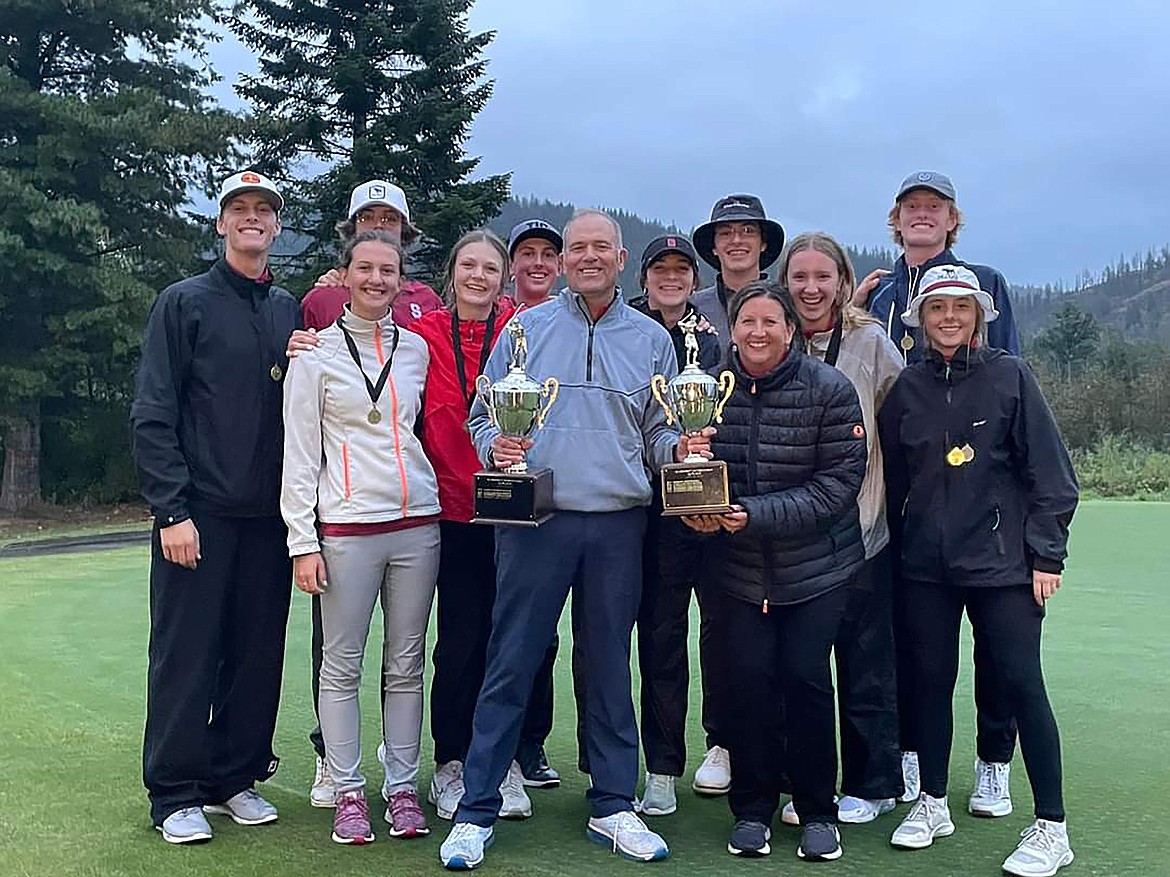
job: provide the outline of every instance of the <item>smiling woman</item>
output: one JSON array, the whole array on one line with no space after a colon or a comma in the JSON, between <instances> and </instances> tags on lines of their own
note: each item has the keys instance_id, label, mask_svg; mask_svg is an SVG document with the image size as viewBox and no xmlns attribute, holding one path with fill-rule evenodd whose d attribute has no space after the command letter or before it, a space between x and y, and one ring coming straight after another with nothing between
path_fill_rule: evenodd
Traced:
<instances>
[{"instance_id":1,"label":"smiling woman","mask_svg":"<svg viewBox=\"0 0 1170 877\"><path fill-rule=\"evenodd\" d=\"M365 320L376 321L385 318L400 289L403 251L399 243L390 233L382 231L365 231L358 234L344 249L340 262L346 287L350 294L350 308L355 315Z\"/></svg>"}]
</instances>

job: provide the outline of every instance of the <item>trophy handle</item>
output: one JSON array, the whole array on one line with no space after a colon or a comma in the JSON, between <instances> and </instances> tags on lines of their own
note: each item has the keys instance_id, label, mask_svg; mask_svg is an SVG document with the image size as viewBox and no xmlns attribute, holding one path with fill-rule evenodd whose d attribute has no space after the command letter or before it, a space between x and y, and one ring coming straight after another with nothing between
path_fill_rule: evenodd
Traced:
<instances>
[{"instance_id":1,"label":"trophy handle","mask_svg":"<svg viewBox=\"0 0 1170 877\"><path fill-rule=\"evenodd\" d=\"M491 402L489 393L492 383L490 379L484 374L479 374L475 381L476 394L484 404L488 412L491 423L498 429L499 425L494 409Z\"/></svg>"},{"instance_id":2,"label":"trophy handle","mask_svg":"<svg viewBox=\"0 0 1170 877\"><path fill-rule=\"evenodd\" d=\"M550 376L544 383L542 390L542 394L547 400L537 415L537 429L542 428L549 410L557 398L559 391L559 383L556 378Z\"/></svg>"},{"instance_id":3,"label":"trophy handle","mask_svg":"<svg viewBox=\"0 0 1170 877\"><path fill-rule=\"evenodd\" d=\"M655 399L664 410L667 425L672 425L675 419L674 415L665 397L667 389L667 379L661 374L655 374L650 381L650 389Z\"/></svg>"},{"instance_id":4,"label":"trophy handle","mask_svg":"<svg viewBox=\"0 0 1170 877\"><path fill-rule=\"evenodd\" d=\"M735 377L732 372L725 370L719 375L718 382L718 388L723 397L716 403L713 421L721 424L723 411L726 404L729 400L734 390L735 382Z\"/></svg>"}]
</instances>

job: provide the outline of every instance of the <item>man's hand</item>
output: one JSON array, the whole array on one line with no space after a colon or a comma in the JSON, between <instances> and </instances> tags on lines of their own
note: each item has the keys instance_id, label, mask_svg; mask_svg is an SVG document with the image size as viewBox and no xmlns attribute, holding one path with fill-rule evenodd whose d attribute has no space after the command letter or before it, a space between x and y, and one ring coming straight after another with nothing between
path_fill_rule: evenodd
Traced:
<instances>
[{"instance_id":1,"label":"man's hand","mask_svg":"<svg viewBox=\"0 0 1170 877\"><path fill-rule=\"evenodd\" d=\"M332 268L316 280L315 286L320 287L336 287L344 285L345 275L343 271L337 268Z\"/></svg>"},{"instance_id":2,"label":"man's hand","mask_svg":"<svg viewBox=\"0 0 1170 877\"><path fill-rule=\"evenodd\" d=\"M747 525L748 519L748 514L741 505L736 504L732 504L732 511L719 516L720 524L724 530L731 534L737 533Z\"/></svg>"},{"instance_id":3,"label":"man's hand","mask_svg":"<svg viewBox=\"0 0 1170 877\"><path fill-rule=\"evenodd\" d=\"M695 531L701 533L715 533L722 527L722 516L718 515L701 514L699 515L687 515L681 516L681 519L686 526Z\"/></svg>"},{"instance_id":4,"label":"man's hand","mask_svg":"<svg viewBox=\"0 0 1170 877\"><path fill-rule=\"evenodd\" d=\"M499 435L492 441L490 458L493 466L498 469L502 469L525 460L525 451L533 446L533 440Z\"/></svg>"},{"instance_id":5,"label":"man's hand","mask_svg":"<svg viewBox=\"0 0 1170 877\"><path fill-rule=\"evenodd\" d=\"M878 268L872 271L857 284L852 299L852 304L863 310L867 309L868 299L873 290L883 276L887 275L891 272L885 269Z\"/></svg>"},{"instance_id":6,"label":"man's hand","mask_svg":"<svg viewBox=\"0 0 1170 877\"><path fill-rule=\"evenodd\" d=\"M1038 606L1043 607L1048 599L1060 588L1062 575L1033 570L1033 583L1034 599Z\"/></svg>"},{"instance_id":7,"label":"man's hand","mask_svg":"<svg viewBox=\"0 0 1170 877\"><path fill-rule=\"evenodd\" d=\"M316 595L324 593L328 586L325 564L320 552L296 556L293 561L293 570L294 582L297 588L306 593Z\"/></svg>"},{"instance_id":8,"label":"man's hand","mask_svg":"<svg viewBox=\"0 0 1170 877\"><path fill-rule=\"evenodd\" d=\"M189 519L161 529L159 533L163 556L166 560L191 570L195 570L201 557L200 538L199 533L193 520Z\"/></svg>"},{"instance_id":9,"label":"man's hand","mask_svg":"<svg viewBox=\"0 0 1170 877\"><path fill-rule=\"evenodd\" d=\"M315 328L307 330L294 330L291 335L287 344L286 355L290 360L296 357L298 353L311 351L321 343L317 336Z\"/></svg>"},{"instance_id":10,"label":"man's hand","mask_svg":"<svg viewBox=\"0 0 1170 877\"><path fill-rule=\"evenodd\" d=\"M686 457L691 454L697 454L709 460L714 456L710 448L710 440L717 430L712 426L704 427L698 434L683 434L676 446L674 455L676 462L683 462Z\"/></svg>"}]
</instances>

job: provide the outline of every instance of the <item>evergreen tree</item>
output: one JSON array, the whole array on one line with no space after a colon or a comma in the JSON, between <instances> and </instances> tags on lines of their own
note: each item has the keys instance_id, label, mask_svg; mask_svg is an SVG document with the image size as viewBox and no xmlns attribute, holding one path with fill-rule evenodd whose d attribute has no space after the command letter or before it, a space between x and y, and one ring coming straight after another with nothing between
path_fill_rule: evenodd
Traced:
<instances>
[{"instance_id":1,"label":"evergreen tree","mask_svg":"<svg viewBox=\"0 0 1170 877\"><path fill-rule=\"evenodd\" d=\"M334 223L346 215L350 190L365 179L384 178L400 185L407 193L414 223L423 231L423 243L413 257L423 265L422 276L435 278L449 249L461 234L493 217L507 196L508 175L468 181L480 159L466 156L463 145L473 120L491 96L492 83L484 78L486 63L480 55L494 37L494 32L470 34L466 18L472 0L247 0L251 15L234 21L232 28L259 57L259 75L243 77L236 90L256 111L257 125L252 137L259 165L286 179L294 196L285 223L310 238L300 266L312 277L331 264L336 250ZM296 179L323 167L324 171L304 182Z\"/></svg>"},{"instance_id":2,"label":"evergreen tree","mask_svg":"<svg viewBox=\"0 0 1170 877\"><path fill-rule=\"evenodd\" d=\"M211 38L205 24L216 16L215 0L47 2L43 0L0 0L0 262L5 266L5 294L0 299L0 410L6 451L0 509L19 510L39 501L42 438L59 447L63 432L83 430L92 411L106 405L121 428L106 436L104 460L126 468L125 409L145 314L156 291L188 267L197 230L179 212L193 181L206 178L209 163L227 158L235 120L208 107L202 94L210 76L184 61Z\"/></svg>"}]
</instances>

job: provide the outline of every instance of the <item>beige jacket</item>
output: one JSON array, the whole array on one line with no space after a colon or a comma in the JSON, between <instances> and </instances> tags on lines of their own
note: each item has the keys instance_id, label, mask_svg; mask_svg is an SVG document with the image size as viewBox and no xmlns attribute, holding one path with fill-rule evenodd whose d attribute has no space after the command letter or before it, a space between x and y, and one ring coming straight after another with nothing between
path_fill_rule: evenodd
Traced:
<instances>
[{"instance_id":1,"label":"beige jacket","mask_svg":"<svg viewBox=\"0 0 1170 877\"><path fill-rule=\"evenodd\" d=\"M284 388L284 446L281 511L289 530L288 543L290 557L320 551L316 523L379 523L440 513L436 476L414 432L430 355L423 339L409 330L400 329L390 374L378 400L379 423L370 423L371 402L363 376L350 355L342 331L333 324L319 333L320 346L291 360ZM342 319L356 346L367 377L375 384L391 347L395 327L389 318L378 324L355 317L347 307Z\"/></svg>"},{"instance_id":2,"label":"beige jacket","mask_svg":"<svg viewBox=\"0 0 1170 877\"><path fill-rule=\"evenodd\" d=\"M889 532L885 515L885 490L882 455L877 431L876 414L903 367L903 358L880 324L863 322L860 326L844 330L836 365L852 382L859 396L867 438L867 470L858 497L860 520L867 559L872 558L888 544ZM808 343L808 352L823 361L826 356L832 332L827 331L813 334Z\"/></svg>"}]
</instances>

